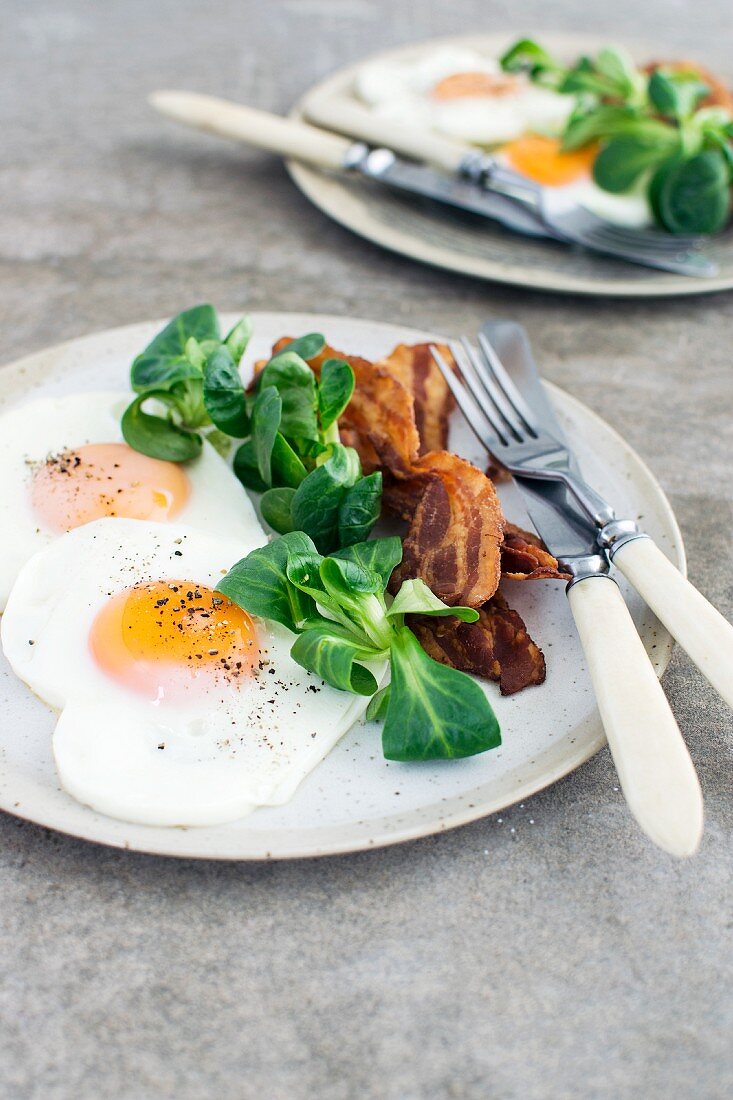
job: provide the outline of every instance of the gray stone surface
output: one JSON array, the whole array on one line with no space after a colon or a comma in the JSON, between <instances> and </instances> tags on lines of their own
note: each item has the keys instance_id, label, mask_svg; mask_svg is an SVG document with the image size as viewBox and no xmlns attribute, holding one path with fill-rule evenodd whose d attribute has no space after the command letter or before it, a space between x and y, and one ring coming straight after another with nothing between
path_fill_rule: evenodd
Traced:
<instances>
[{"instance_id":1,"label":"gray stone surface","mask_svg":"<svg viewBox=\"0 0 733 1100\"><path fill-rule=\"evenodd\" d=\"M699 857L681 865L650 847L628 818L607 752L526 805L439 837L383 852L274 866L195 864L106 851L3 816L0 820L0 1095L10 1098L386 1098L714 1098L731 1095L731 729L728 713L680 652L664 680L700 772L707 803L707 831ZM629 438L655 470L673 500L687 541L692 579L728 614L733 613L730 561L730 449L715 439L730 419L733 296L637 304L569 299L503 289L440 273L383 253L324 220L293 188L279 163L165 126L145 107L144 92L163 85L212 90L281 110L315 79L369 51L437 33L547 26L644 39L657 51L707 57L731 76L728 3L657 0L523 2L382 0L105 0L2 0L0 47L0 307L3 361L86 331L175 312L183 303L210 298L222 308L314 309L396 321L457 333L492 311L513 315L528 327L547 377L574 390Z\"/></svg>"}]
</instances>

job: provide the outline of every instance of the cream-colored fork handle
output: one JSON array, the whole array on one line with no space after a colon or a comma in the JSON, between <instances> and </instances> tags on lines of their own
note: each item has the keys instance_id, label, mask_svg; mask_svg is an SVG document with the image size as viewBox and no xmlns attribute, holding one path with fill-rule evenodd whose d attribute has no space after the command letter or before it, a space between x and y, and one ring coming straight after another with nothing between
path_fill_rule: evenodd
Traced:
<instances>
[{"instance_id":1,"label":"cream-colored fork handle","mask_svg":"<svg viewBox=\"0 0 733 1100\"><path fill-rule=\"evenodd\" d=\"M642 537L624 543L611 555L614 565L622 572L712 685L729 705L733 706L733 627L674 566L650 538Z\"/></svg>"},{"instance_id":2,"label":"cream-colored fork handle","mask_svg":"<svg viewBox=\"0 0 733 1100\"><path fill-rule=\"evenodd\" d=\"M372 146L384 146L395 152L450 172L456 172L463 158L471 151L469 146L431 133L425 128L409 127L393 120L384 118L344 96L323 95L309 98L305 110L306 116L310 122L361 140Z\"/></svg>"},{"instance_id":3,"label":"cream-colored fork handle","mask_svg":"<svg viewBox=\"0 0 733 1100\"><path fill-rule=\"evenodd\" d=\"M679 857L692 855L699 845L703 826L703 802L698 778L674 716L616 583L608 576L594 576L573 583L567 594L586 658L604 728L626 800L641 828L661 848Z\"/></svg>"},{"instance_id":4,"label":"cream-colored fork handle","mask_svg":"<svg viewBox=\"0 0 733 1100\"><path fill-rule=\"evenodd\" d=\"M240 142L283 156L306 161L326 169L338 169L344 167L344 159L353 142L345 138L296 121L211 96L182 91L157 91L150 96L149 101L154 108L171 119L197 129Z\"/></svg>"}]
</instances>

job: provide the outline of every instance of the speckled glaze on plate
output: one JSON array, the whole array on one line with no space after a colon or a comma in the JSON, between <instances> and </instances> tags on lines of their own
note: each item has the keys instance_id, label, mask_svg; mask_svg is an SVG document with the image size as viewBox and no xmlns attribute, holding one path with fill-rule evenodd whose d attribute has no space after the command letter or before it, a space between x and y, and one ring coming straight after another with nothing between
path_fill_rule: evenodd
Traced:
<instances>
[{"instance_id":1,"label":"speckled glaze on plate","mask_svg":"<svg viewBox=\"0 0 733 1100\"><path fill-rule=\"evenodd\" d=\"M597 296L641 297L695 295L733 288L733 227L714 238L706 248L721 267L717 276L701 279L656 271L550 242L525 238L483 218L452 212L437 204L403 196L358 177L348 178L289 160L288 169L297 186L322 211L348 229L392 251L444 269L502 283L543 290ZM290 112L301 118L309 102L318 98L349 94L359 66L377 59L409 59L444 45L468 46L496 58L525 33L493 35L480 34L429 40L374 55L335 73L308 91ZM582 53L593 53L608 42L579 36L560 36L537 31L532 34L558 56L572 59ZM658 55L658 49L639 46L628 49L640 62Z\"/></svg>"},{"instance_id":2,"label":"speckled glaze on plate","mask_svg":"<svg viewBox=\"0 0 733 1100\"><path fill-rule=\"evenodd\" d=\"M397 843L450 828L499 810L542 789L583 763L604 745L604 737L562 585L558 582L506 583L503 590L545 652L549 669L546 684L503 699L494 683L485 687L501 721L504 739L502 748L467 761L399 765L382 759L379 725L360 722L302 784L292 801L284 807L259 809L241 821L217 828L167 829L127 824L98 814L79 804L60 789L52 760L50 739L56 716L13 675L3 657L0 663L0 808L49 828L100 843L164 855L219 859L276 859L324 855ZM553 387L551 396L587 477L627 515L638 517L677 566L685 569L683 544L672 510L658 483L633 450L606 423L571 396ZM124 386L130 361L164 322L151 322L94 334L38 353L0 370L0 409L37 396ZM371 358L385 354L398 343L435 339L435 335L385 324L317 315L258 313L247 363L265 354L276 337L322 330L335 347ZM662 674L671 654L672 640L634 593L621 583L657 673ZM451 448L481 463L474 439L458 417L453 417ZM529 525L511 485L500 490L508 518Z\"/></svg>"}]
</instances>

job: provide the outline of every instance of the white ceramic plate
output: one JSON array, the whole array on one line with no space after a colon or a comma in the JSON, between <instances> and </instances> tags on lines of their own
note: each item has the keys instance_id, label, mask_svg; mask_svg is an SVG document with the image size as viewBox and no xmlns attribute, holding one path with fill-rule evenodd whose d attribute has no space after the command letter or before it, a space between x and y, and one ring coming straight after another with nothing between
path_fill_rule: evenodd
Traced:
<instances>
[{"instance_id":1,"label":"white ceramic plate","mask_svg":"<svg viewBox=\"0 0 733 1100\"><path fill-rule=\"evenodd\" d=\"M470 760L419 764L389 763L381 755L379 726L363 722L352 729L323 763L305 780L289 805L260 809L235 824L213 828L169 829L126 824L98 814L77 803L59 787L50 752L55 715L11 673L3 657L0 672L0 808L53 829L98 842L159 854L225 859L262 859L312 856L385 845L436 832L494 812L545 787L581 764L602 746L604 738L561 582L505 583L504 592L548 657L547 683L503 699L494 683L485 686L503 727L503 747ZM608 425L569 395L552 388L553 401L588 478L617 505L623 515L642 517L645 526L678 567L684 569L684 553L677 522L659 485L637 455ZM0 370L0 409L41 394L115 388L125 384L130 361L163 324L155 321L95 334L36 354ZM371 358L387 353L399 342L425 341L435 335L376 323L325 316L254 313L255 332L246 363L267 353L275 337L322 330L335 347ZM624 587L637 625L659 675L671 654L671 639L640 601ZM451 447L481 463L474 439L457 416L452 426ZM529 525L510 486L502 493L508 517Z\"/></svg>"},{"instance_id":2,"label":"white ceramic plate","mask_svg":"<svg viewBox=\"0 0 733 1100\"><path fill-rule=\"evenodd\" d=\"M660 272L553 243L522 237L487 220L448 211L445 207L403 196L362 179L327 173L292 161L287 163L291 176L307 197L327 215L356 233L388 249L441 268L498 282L544 290L589 295L645 297L691 295L733 288L733 229L729 229L711 242L707 249L721 267L717 276L701 279ZM430 40L379 54L340 70L307 92L291 112L299 118L314 98L349 95L358 68L368 60L413 58L447 44L469 46L497 59L523 34L475 35ZM570 60L582 53L593 53L608 42L582 37L539 34L534 35L556 55ZM640 62L659 55L655 48L629 50Z\"/></svg>"}]
</instances>

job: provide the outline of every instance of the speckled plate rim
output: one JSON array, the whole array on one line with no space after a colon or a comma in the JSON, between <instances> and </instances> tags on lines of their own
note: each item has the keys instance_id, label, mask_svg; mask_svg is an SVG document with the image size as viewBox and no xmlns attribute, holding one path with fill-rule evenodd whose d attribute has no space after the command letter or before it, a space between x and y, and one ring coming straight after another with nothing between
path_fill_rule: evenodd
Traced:
<instances>
[{"instance_id":1,"label":"speckled plate rim","mask_svg":"<svg viewBox=\"0 0 733 1100\"><path fill-rule=\"evenodd\" d=\"M599 717L590 720L574 748L561 740L543 758L543 770L517 785L509 774L490 795L451 810L450 805L434 801L410 813L417 819L421 810L435 811L433 817L390 828L394 815L344 826L315 826L306 831L306 839L292 839L277 846L265 846L256 834L219 827L213 840L214 830L187 828L154 828L123 823L93 812L69 799L75 818L83 810L84 824L70 825L64 812L49 812L40 799L40 805L18 804L16 796L0 792L0 809L14 816L86 841L142 853L172 857L237 861L260 861L328 856L388 846L436 834L480 819L524 800L560 780L595 755L606 743ZM669 500L652 472L628 443L597 414L561 388L547 383L555 401L568 408L612 442L630 466L646 500L652 503L665 527L677 567L686 574L686 559L681 533ZM17 388L40 384L51 364L76 346L131 342L135 348L166 322L162 319L101 331L47 348L0 367L0 401ZM318 329L345 323L382 334L395 343L442 339L439 335L398 325L332 315L252 312L255 326L277 322L279 331L291 331L298 327ZM656 649L650 656L657 675L661 677L670 660L675 642L659 623L655 632ZM224 324L234 323L235 316L223 315Z\"/></svg>"},{"instance_id":2,"label":"speckled plate rim","mask_svg":"<svg viewBox=\"0 0 733 1100\"><path fill-rule=\"evenodd\" d=\"M524 288L595 297L672 297L702 295L733 289L733 274L700 279L647 270L643 279L590 277L585 273L577 276L538 266L534 271L528 267L466 254L420 238L373 218L348 184L305 164L290 160L285 163L293 180L306 197L325 214L344 227L392 252L459 274ZM498 56L523 33L500 33L436 37L369 55L358 62L338 70L308 90L291 109L291 116L302 118L308 100L336 94L351 80L363 64L377 60L409 58L434 48L452 45L474 47ZM542 41L559 55L593 51L605 43L597 37L560 34L535 30L531 36ZM659 52L638 46L630 52L649 57Z\"/></svg>"}]
</instances>

